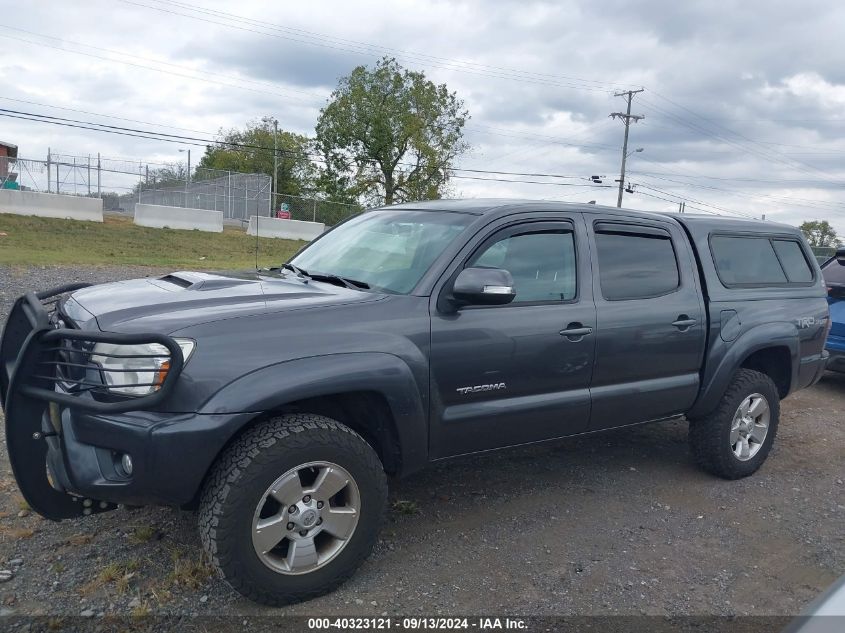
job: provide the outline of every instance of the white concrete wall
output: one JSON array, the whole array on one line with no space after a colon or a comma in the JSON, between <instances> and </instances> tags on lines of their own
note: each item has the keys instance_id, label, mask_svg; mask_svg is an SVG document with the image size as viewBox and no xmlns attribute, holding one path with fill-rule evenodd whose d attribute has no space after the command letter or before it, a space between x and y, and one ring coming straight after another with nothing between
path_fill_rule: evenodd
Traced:
<instances>
[{"instance_id":1,"label":"white concrete wall","mask_svg":"<svg viewBox=\"0 0 845 633\"><path fill-rule=\"evenodd\" d=\"M157 228L165 228L191 230L197 230L209 232L223 232L223 212L198 209L166 206L135 203L134 223L141 226Z\"/></svg>"},{"instance_id":2,"label":"white concrete wall","mask_svg":"<svg viewBox=\"0 0 845 633\"><path fill-rule=\"evenodd\" d=\"M251 216L247 231L247 235L276 238L311 241L326 231L323 223L255 216Z\"/></svg>"},{"instance_id":3,"label":"white concrete wall","mask_svg":"<svg viewBox=\"0 0 845 633\"><path fill-rule=\"evenodd\" d=\"M103 222L103 203L101 199L69 195L44 193L28 191L0 189L0 213L101 222Z\"/></svg>"}]
</instances>

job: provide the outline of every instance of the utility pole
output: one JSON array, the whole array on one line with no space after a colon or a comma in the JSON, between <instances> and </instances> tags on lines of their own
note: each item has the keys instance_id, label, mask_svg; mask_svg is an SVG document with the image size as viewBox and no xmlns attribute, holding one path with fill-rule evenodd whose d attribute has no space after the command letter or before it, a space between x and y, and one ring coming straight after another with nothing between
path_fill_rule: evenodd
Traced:
<instances>
[{"instance_id":1,"label":"utility pole","mask_svg":"<svg viewBox=\"0 0 845 633\"><path fill-rule=\"evenodd\" d=\"M632 90L617 93L613 96L625 96L627 99L627 109L625 113L619 112L612 112L609 116L614 119L618 118L623 120L625 127L623 148L622 149L622 159L618 194L617 207L621 207L624 187L625 177L626 160L628 155L627 149L628 145L629 129L631 121L635 122L645 118L644 115L631 115L631 108L634 94L642 92L644 89Z\"/></svg>"},{"instance_id":2,"label":"utility pole","mask_svg":"<svg viewBox=\"0 0 845 633\"><path fill-rule=\"evenodd\" d=\"M278 134L278 121L274 118L274 161L273 184L273 192L271 195L271 217L272 215L272 210L275 204L275 194L278 194L278 148L277 144Z\"/></svg>"}]
</instances>

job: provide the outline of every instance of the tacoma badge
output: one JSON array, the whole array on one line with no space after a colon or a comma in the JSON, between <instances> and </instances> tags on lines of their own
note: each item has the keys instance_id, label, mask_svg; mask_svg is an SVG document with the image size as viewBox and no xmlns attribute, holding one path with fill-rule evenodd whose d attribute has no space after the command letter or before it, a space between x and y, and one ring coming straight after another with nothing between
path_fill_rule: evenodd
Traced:
<instances>
[{"instance_id":1,"label":"tacoma badge","mask_svg":"<svg viewBox=\"0 0 845 633\"><path fill-rule=\"evenodd\" d=\"M477 393L481 392L502 390L507 388L506 383L503 382L499 383L486 384L466 387L460 387L456 389L457 392L464 395L472 393Z\"/></svg>"}]
</instances>

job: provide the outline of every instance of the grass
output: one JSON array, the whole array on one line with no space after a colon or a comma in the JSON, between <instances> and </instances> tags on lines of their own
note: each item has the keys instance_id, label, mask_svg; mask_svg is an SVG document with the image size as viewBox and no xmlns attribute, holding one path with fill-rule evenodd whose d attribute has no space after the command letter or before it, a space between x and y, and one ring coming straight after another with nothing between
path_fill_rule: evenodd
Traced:
<instances>
[{"instance_id":1,"label":"grass","mask_svg":"<svg viewBox=\"0 0 845 633\"><path fill-rule=\"evenodd\" d=\"M120 596L128 590L131 581L135 576L140 566L138 560L128 560L130 561L112 562L100 570L96 577L81 587L79 592L83 595L87 595L113 584Z\"/></svg>"},{"instance_id":2,"label":"grass","mask_svg":"<svg viewBox=\"0 0 845 633\"><path fill-rule=\"evenodd\" d=\"M17 265L134 265L184 269L215 269L220 270L251 269L255 267L256 240L237 227L224 227L223 233L151 228L136 226L131 217L106 216L104 223L0 214L0 264ZM259 267L277 266L299 250L305 242L260 237L258 241Z\"/></svg>"},{"instance_id":3,"label":"grass","mask_svg":"<svg viewBox=\"0 0 845 633\"><path fill-rule=\"evenodd\" d=\"M0 527L0 535L14 541L32 538L31 537L35 534L35 529L25 528L13 528L2 526L4 527Z\"/></svg>"},{"instance_id":4,"label":"grass","mask_svg":"<svg viewBox=\"0 0 845 633\"><path fill-rule=\"evenodd\" d=\"M131 610L130 614L132 617L141 618L151 615L151 610L147 602L142 602Z\"/></svg>"},{"instance_id":5,"label":"grass","mask_svg":"<svg viewBox=\"0 0 845 633\"><path fill-rule=\"evenodd\" d=\"M129 541L133 544L143 544L149 542L157 534L157 530L151 526L136 526L129 536Z\"/></svg>"},{"instance_id":6,"label":"grass","mask_svg":"<svg viewBox=\"0 0 845 633\"><path fill-rule=\"evenodd\" d=\"M202 554L197 557L187 557L182 549L174 549L171 553L171 558L173 565L173 569L167 578L173 586L181 586L193 589L197 589L213 576L214 572L213 567L207 562Z\"/></svg>"},{"instance_id":7,"label":"grass","mask_svg":"<svg viewBox=\"0 0 845 633\"><path fill-rule=\"evenodd\" d=\"M395 500L392 506L394 511L398 512L399 514L410 515L414 515L420 512L419 506L416 502L407 500Z\"/></svg>"},{"instance_id":8,"label":"grass","mask_svg":"<svg viewBox=\"0 0 845 633\"><path fill-rule=\"evenodd\" d=\"M78 533L73 535L67 539L66 544L77 546L81 546L86 545L93 540L94 536L93 534L88 534Z\"/></svg>"}]
</instances>

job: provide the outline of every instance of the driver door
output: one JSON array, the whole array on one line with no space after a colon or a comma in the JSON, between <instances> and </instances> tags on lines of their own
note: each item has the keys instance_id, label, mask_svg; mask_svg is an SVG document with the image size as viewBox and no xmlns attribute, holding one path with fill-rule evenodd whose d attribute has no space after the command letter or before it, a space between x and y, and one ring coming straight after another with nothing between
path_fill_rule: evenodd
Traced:
<instances>
[{"instance_id":1,"label":"driver door","mask_svg":"<svg viewBox=\"0 0 845 633\"><path fill-rule=\"evenodd\" d=\"M432 317L431 335L432 419L430 445L432 459L565 436L586 430L590 413L589 386L594 358L596 314L589 277L589 257L582 220L577 213L561 217L555 221L524 221L496 230L469 253L440 292L449 292L457 272L466 267L493 267L507 269L513 277L516 296L510 304L497 306L466 306L456 311L437 310ZM591 331L577 335L566 335L567 330Z\"/></svg>"}]
</instances>

